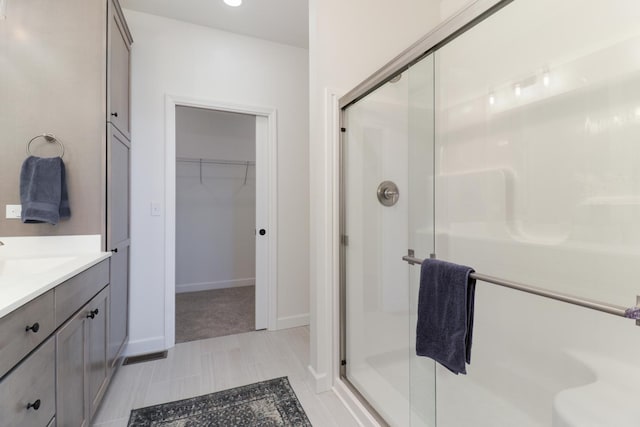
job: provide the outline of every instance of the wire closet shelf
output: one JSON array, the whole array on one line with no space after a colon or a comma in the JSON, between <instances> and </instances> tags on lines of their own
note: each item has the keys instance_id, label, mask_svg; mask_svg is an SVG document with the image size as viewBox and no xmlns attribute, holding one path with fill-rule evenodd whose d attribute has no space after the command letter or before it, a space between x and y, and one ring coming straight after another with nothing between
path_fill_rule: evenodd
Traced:
<instances>
[{"instance_id":1,"label":"wire closet shelf","mask_svg":"<svg viewBox=\"0 0 640 427\"><path fill-rule=\"evenodd\" d=\"M250 166L255 166L257 162L252 161L217 159L205 158L176 157L176 162L181 163L190 163L199 164L200 180L201 185L203 182L202 165L210 164L221 165L226 165L245 166L245 172L243 185L246 185L248 176L248 170Z\"/></svg>"}]
</instances>

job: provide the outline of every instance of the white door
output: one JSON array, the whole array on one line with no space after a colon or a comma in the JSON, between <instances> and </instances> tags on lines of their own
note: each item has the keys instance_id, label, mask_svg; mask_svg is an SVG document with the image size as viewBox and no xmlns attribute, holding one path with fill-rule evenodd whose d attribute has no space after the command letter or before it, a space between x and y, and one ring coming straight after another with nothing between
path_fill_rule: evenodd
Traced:
<instances>
[{"instance_id":1,"label":"white door","mask_svg":"<svg viewBox=\"0 0 640 427\"><path fill-rule=\"evenodd\" d=\"M268 215L269 176L268 165L268 139L269 135L268 118L263 116L256 116L256 243L255 247L256 253L256 259L255 278L256 282L255 309L256 330L268 328L268 300L269 256L269 242L271 231L268 227L269 220Z\"/></svg>"}]
</instances>

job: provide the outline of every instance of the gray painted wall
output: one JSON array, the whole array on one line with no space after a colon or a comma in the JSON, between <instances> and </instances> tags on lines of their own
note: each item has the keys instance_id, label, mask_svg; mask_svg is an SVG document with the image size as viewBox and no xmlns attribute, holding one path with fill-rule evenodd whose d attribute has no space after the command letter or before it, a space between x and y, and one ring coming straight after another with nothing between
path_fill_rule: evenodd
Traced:
<instances>
[{"instance_id":1,"label":"gray painted wall","mask_svg":"<svg viewBox=\"0 0 640 427\"><path fill-rule=\"evenodd\" d=\"M6 20L0 21L0 129L0 236L99 234L103 232L104 192L102 156L105 138L105 81L106 67L105 26L106 2L79 0L8 0ZM26 144L34 135L45 133L54 133L66 145L64 158L72 217L55 226L44 224L23 224L17 219L5 220L5 204L20 204L19 189L19 176L21 165L26 157ZM34 154L48 156L56 153L47 143L33 143Z\"/></svg>"}]
</instances>

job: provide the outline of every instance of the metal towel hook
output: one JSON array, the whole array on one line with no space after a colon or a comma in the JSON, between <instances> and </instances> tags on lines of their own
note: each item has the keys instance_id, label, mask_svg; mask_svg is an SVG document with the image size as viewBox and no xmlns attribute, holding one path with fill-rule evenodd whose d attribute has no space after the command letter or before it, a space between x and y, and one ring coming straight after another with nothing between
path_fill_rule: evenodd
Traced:
<instances>
[{"instance_id":1,"label":"metal towel hook","mask_svg":"<svg viewBox=\"0 0 640 427\"><path fill-rule=\"evenodd\" d=\"M55 135L49 133L46 133L35 136L27 143L26 151L28 156L32 156L34 155L31 151L30 147L33 142L34 141L39 138L44 138L47 142L52 143L56 143L59 145L60 151L59 157L61 158L64 156L65 148L62 142L57 139Z\"/></svg>"}]
</instances>

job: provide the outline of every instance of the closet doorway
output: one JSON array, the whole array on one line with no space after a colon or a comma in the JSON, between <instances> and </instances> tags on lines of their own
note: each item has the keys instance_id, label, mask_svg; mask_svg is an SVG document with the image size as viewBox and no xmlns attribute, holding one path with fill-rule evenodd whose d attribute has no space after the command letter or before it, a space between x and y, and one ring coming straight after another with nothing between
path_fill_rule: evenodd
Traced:
<instances>
[{"instance_id":1,"label":"closet doorway","mask_svg":"<svg viewBox=\"0 0 640 427\"><path fill-rule=\"evenodd\" d=\"M272 126L275 121L275 113L235 108L217 108L172 101L173 120L168 120L168 131L176 140L168 142L167 159L173 158L174 172L173 202L175 206L173 236L168 235L168 241L174 240L173 298L167 298L167 314L174 337L170 344L264 329L271 327L271 297L276 297L270 290L272 269L275 226L270 228L270 211L273 206L272 178L270 174L275 132Z\"/></svg>"}]
</instances>

